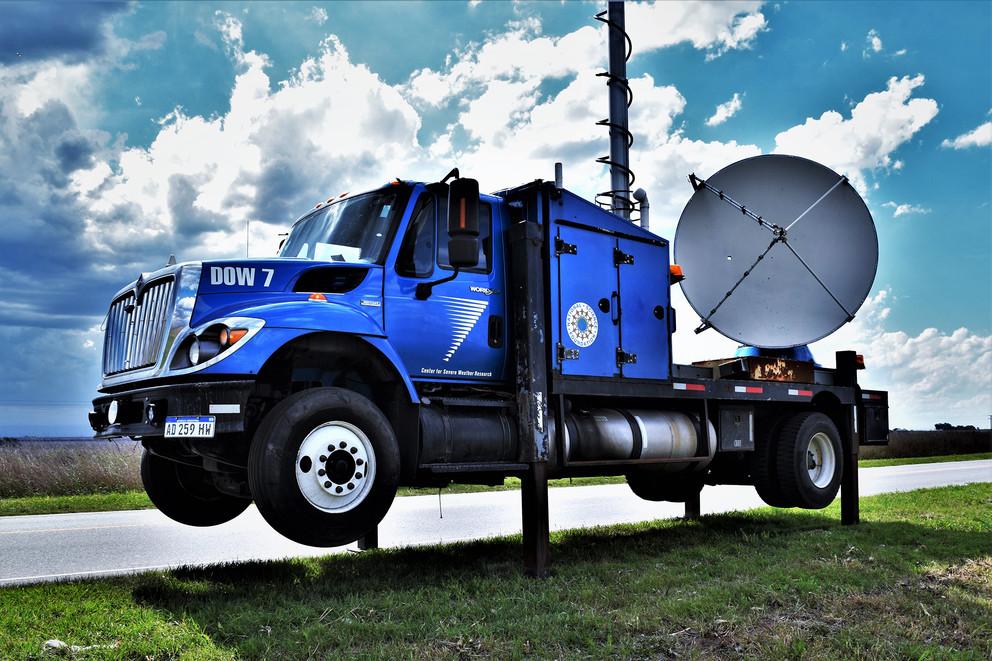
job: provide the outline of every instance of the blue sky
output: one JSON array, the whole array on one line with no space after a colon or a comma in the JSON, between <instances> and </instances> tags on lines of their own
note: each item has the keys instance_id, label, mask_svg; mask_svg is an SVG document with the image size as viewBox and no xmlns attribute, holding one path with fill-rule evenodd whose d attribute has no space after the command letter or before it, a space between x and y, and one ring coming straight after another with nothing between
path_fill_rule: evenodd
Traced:
<instances>
[{"instance_id":1,"label":"blue sky","mask_svg":"<svg viewBox=\"0 0 992 661\"><path fill-rule=\"evenodd\" d=\"M593 122L605 115L606 89L594 75L605 55L594 3L304 3L4 4L0 10L0 213L5 237L0 259L0 371L0 434L85 434L85 411L99 379L100 323L112 292L141 272L163 264L171 252L186 260L243 254L244 223L251 221L252 255L268 254L292 218L328 194L374 186L395 176L432 180L457 164L491 190L550 173L554 160L565 162L567 185L588 196L608 181L593 159L607 150L606 136ZM743 156L779 151L809 156L849 175L862 192L879 228L880 264L872 295L854 322L813 348L822 356L849 345L867 354L869 384L892 390L894 426L927 428L935 422L986 423L992 408L992 210L992 3L772 3L627 5L635 52L627 70L636 94L630 123L637 139L631 158L639 181L651 194L655 229L669 237L691 190L683 179L690 170L705 176ZM712 333L676 336L676 358L683 361L726 354L734 346Z\"/></svg>"}]
</instances>

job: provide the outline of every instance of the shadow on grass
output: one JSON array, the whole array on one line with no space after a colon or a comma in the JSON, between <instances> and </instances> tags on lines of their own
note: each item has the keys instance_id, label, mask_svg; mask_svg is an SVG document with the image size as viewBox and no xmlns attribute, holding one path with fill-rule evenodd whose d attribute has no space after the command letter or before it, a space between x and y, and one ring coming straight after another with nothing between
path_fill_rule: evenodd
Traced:
<instances>
[{"instance_id":1,"label":"shadow on grass","mask_svg":"<svg viewBox=\"0 0 992 661\"><path fill-rule=\"evenodd\" d=\"M543 582L522 577L520 536L476 542L331 556L320 558L184 569L138 579L131 592L136 604L162 610L175 620L193 619L212 640L246 657L307 656L322 648L376 655L401 653L414 656L532 653L531 644L544 651L540 655L560 656L580 652L641 654L641 648L614 648L615 638L646 637L658 627L694 626L702 618L748 616L754 611L809 599L812 594L878 594L933 563L954 565L989 553L992 541L987 528L976 530L905 521L871 521L845 528L829 513L763 511L705 517L701 522L664 521L553 534L553 577Z\"/></svg>"}]
</instances>

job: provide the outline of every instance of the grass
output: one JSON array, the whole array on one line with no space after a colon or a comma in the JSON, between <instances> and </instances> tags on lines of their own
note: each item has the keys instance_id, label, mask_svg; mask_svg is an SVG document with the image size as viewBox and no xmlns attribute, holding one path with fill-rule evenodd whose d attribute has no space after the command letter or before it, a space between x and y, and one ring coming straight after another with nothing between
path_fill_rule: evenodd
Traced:
<instances>
[{"instance_id":1,"label":"grass","mask_svg":"<svg viewBox=\"0 0 992 661\"><path fill-rule=\"evenodd\" d=\"M141 489L139 470L141 453L139 444L134 442L38 441L21 441L5 439L0 445L0 499L34 496L71 496L98 493L110 493Z\"/></svg>"},{"instance_id":2,"label":"grass","mask_svg":"<svg viewBox=\"0 0 992 661\"><path fill-rule=\"evenodd\" d=\"M992 459L992 452L986 453L960 454L938 456L920 457L889 458L883 459L862 459L858 462L860 468L906 465L932 463L939 463L988 459Z\"/></svg>"},{"instance_id":3,"label":"grass","mask_svg":"<svg viewBox=\"0 0 992 661\"><path fill-rule=\"evenodd\" d=\"M836 505L823 512L764 510L708 517L693 523L665 521L554 534L554 574L544 582L521 576L519 537L455 545L182 570L131 577L0 589L0 658L41 658L43 642L53 637L71 645L92 646L80 658L302 659L307 658L468 658L472 657L611 658L933 658L988 659L992 652L992 485L979 484L863 498L861 526L840 527Z\"/></svg>"},{"instance_id":4,"label":"grass","mask_svg":"<svg viewBox=\"0 0 992 661\"><path fill-rule=\"evenodd\" d=\"M152 504L141 488L123 491L60 496L39 495L13 498L0 498L0 516L131 510L153 508ZM923 457L861 460L858 465L862 468L984 459L992 459L992 453L952 455L938 457ZM608 476L552 480L548 484L553 487L584 486L603 484L622 484L626 480L621 476ZM503 485L493 486L467 485L454 484L444 488L447 494L520 489L519 478L507 478ZM398 496L427 495L437 493L435 489L404 488L398 490Z\"/></svg>"}]
</instances>

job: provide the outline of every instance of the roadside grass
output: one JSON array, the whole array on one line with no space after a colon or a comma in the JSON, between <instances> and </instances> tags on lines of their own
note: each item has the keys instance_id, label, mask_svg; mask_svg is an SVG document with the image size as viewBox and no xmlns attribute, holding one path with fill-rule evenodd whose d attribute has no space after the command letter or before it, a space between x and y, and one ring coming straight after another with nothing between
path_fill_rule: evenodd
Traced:
<instances>
[{"instance_id":1,"label":"roadside grass","mask_svg":"<svg viewBox=\"0 0 992 661\"><path fill-rule=\"evenodd\" d=\"M992 484L978 484L862 498L862 525L841 527L836 504L821 512L765 509L703 518L697 522L661 521L553 534L554 575L544 582L527 579L521 574L519 537L443 546L179 570L130 577L0 589L0 658L38 658L50 637L90 648L80 658L432 658L506 657L587 658L937 658L989 659L992 647Z\"/></svg>"},{"instance_id":2,"label":"roadside grass","mask_svg":"<svg viewBox=\"0 0 992 661\"><path fill-rule=\"evenodd\" d=\"M0 516L131 510L153 508L152 504L141 488L135 490L62 496L40 495L12 498L0 498ZM859 468L987 459L992 459L992 452L978 454L952 455L937 457L924 457L860 460ZM506 479L503 485L490 486L454 484L444 488L443 493L450 494L492 491L519 490L520 479L511 477ZM624 476L607 476L603 477L568 478L549 481L550 487L586 486L605 484L624 484ZM398 497L435 494L437 489L404 487L397 492Z\"/></svg>"},{"instance_id":3,"label":"roadside grass","mask_svg":"<svg viewBox=\"0 0 992 661\"><path fill-rule=\"evenodd\" d=\"M113 442L109 441L41 441L5 439L0 445L0 499L34 496L63 496L118 492L141 489L139 470L141 453L139 444L132 441Z\"/></svg>"},{"instance_id":4,"label":"roadside grass","mask_svg":"<svg viewBox=\"0 0 992 661\"><path fill-rule=\"evenodd\" d=\"M896 458L876 459L862 459L858 462L860 468L907 465L931 463L939 463L976 460L992 459L992 452L985 453L959 454L952 455Z\"/></svg>"}]
</instances>

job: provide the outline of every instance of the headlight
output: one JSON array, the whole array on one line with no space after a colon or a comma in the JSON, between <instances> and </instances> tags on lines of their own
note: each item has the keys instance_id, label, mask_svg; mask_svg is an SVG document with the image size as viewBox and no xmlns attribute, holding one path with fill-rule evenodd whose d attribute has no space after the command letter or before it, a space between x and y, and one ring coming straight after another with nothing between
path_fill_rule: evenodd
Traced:
<instances>
[{"instance_id":1,"label":"headlight","mask_svg":"<svg viewBox=\"0 0 992 661\"><path fill-rule=\"evenodd\" d=\"M187 356L191 365L198 365L200 358L200 344L197 338L193 337L187 350Z\"/></svg>"}]
</instances>

